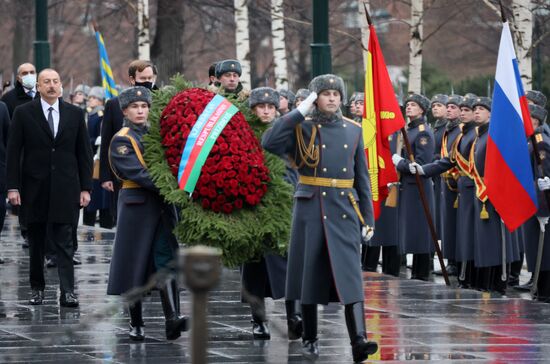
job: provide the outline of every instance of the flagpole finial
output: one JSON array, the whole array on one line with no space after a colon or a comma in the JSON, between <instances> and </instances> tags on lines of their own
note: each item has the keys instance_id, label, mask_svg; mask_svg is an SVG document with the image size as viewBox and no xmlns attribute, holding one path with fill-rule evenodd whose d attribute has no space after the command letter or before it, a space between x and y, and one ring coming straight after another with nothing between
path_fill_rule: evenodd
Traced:
<instances>
[{"instance_id":1,"label":"flagpole finial","mask_svg":"<svg viewBox=\"0 0 550 364\"><path fill-rule=\"evenodd\" d=\"M367 22L369 26L372 25L372 20L368 11L367 6L365 2L363 2L365 13L367 20Z\"/></svg>"},{"instance_id":2,"label":"flagpole finial","mask_svg":"<svg viewBox=\"0 0 550 364\"><path fill-rule=\"evenodd\" d=\"M504 24L507 21L505 13L503 3L502 5L502 0L499 0L500 9L501 15L501 19Z\"/></svg>"}]
</instances>

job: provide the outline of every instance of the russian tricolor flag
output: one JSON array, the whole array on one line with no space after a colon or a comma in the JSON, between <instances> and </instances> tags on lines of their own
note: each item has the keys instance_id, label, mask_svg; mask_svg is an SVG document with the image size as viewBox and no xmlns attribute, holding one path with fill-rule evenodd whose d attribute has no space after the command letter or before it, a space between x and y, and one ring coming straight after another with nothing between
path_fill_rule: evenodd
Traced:
<instances>
[{"instance_id":1,"label":"russian tricolor flag","mask_svg":"<svg viewBox=\"0 0 550 364\"><path fill-rule=\"evenodd\" d=\"M486 155L484 180L487 188L488 197L509 230L513 231L521 225L537 211L537 201L527 142L527 137L533 134L533 130L526 99L523 89L516 56L508 23L504 21L500 42L495 81L493 100Z\"/></svg>"}]
</instances>

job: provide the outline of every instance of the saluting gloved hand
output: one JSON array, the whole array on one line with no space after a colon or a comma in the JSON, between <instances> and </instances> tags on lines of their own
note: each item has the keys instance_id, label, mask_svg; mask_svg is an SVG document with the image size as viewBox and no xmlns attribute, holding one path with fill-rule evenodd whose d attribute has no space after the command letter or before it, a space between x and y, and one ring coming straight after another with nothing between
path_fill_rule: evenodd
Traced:
<instances>
[{"instance_id":1,"label":"saluting gloved hand","mask_svg":"<svg viewBox=\"0 0 550 364\"><path fill-rule=\"evenodd\" d=\"M363 226L361 230L361 233L362 241L365 245L371 239L374 234L374 229L371 227L367 226Z\"/></svg>"},{"instance_id":2,"label":"saluting gloved hand","mask_svg":"<svg viewBox=\"0 0 550 364\"><path fill-rule=\"evenodd\" d=\"M395 166L397 166L401 160L405 159L398 154L393 154L392 157L392 161Z\"/></svg>"},{"instance_id":3,"label":"saluting gloved hand","mask_svg":"<svg viewBox=\"0 0 550 364\"><path fill-rule=\"evenodd\" d=\"M413 162L409 164L409 170L411 174L414 174L425 175L425 173L422 167L422 166L415 162Z\"/></svg>"},{"instance_id":4,"label":"saluting gloved hand","mask_svg":"<svg viewBox=\"0 0 550 364\"><path fill-rule=\"evenodd\" d=\"M539 178L537 181L537 184L540 191L544 191L550 189L550 178L547 176L543 178Z\"/></svg>"},{"instance_id":5,"label":"saluting gloved hand","mask_svg":"<svg viewBox=\"0 0 550 364\"><path fill-rule=\"evenodd\" d=\"M544 217L537 216L537 220L538 220L541 232L545 232L545 229L547 222L548 224L549 218L548 216Z\"/></svg>"},{"instance_id":6,"label":"saluting gloved hand","mask_svg":"<svg viewBox=\"0 0 550 364\"><path fill-rule=\"evenodd\" d=\"M311 92L307 98L303 101L300 104L297 108L297 109L304 117L306 116L313 111L314 107L314 102L316 101L317 97L317 93L315 92Z\"/></svg>"}]
</instances>

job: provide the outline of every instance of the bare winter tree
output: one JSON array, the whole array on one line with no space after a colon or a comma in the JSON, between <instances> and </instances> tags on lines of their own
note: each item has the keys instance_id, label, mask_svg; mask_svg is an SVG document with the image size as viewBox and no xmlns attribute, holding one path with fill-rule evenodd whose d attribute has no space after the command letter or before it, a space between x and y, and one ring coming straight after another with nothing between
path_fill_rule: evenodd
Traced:
<instances>
[{"instance_id":1,"label":"bare winter tree","mask_svg":"<svg viewBox=\"0 0 550 364\"><path fill-rule=\"evenodd\" d=\"M411 15L410 32L409 55L409 75L408 92L421 93L421 87L422 54L423 36L423 0L411 0Z\"/></svg>"},{"instance_id":2,"label":"bare winter tree","mask_svg":"<svg viewBox=\"0 0 550 364\"><path fill-rule=\"evenodd\" d=\"M248 0L234 0L235 12L235 20L236 28L235 32L236 46L236 58L240 61L242 68L242 74L240 80L244 87L251 87L251 81L250 52L249 31L248 8Z\"/></svg>"},{"instance_id":3,"label":"bare winter tree","mask_svg":"<svg viewBox=\"0 0 550 364\"><path fill-rule=\"evenodd\" d=\"M283 17L284 17L283 8L283 0L271 0L271 23L272 35L273 57L275 80L275 88L288 88L288 78L287 61L285 39L285 33Z\"/></svg>"}]
</instances>

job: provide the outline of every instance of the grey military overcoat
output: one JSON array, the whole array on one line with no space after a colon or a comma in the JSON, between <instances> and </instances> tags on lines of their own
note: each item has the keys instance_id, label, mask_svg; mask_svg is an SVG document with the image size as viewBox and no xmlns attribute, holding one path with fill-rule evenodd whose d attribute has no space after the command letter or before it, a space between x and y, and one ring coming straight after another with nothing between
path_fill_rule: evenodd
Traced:
<instances>
[{"instance_id":1,"label":"grey military overcoat","mask_svg":"<svg viewBox=\"0 0 550 364\"><path fill-rule=\"evenodd\" d=\"M477 198L475 198L474 207L474 263L476 267L487 267L496 266L502 264L502 246L501 219L491 203L488 199L485 203L486 210L489 215L489 219L481 219L480 214L484 204ZM478 138L474 145L475 161L476 168L482 178L484 175L484 171L488 131L489 124L484 124L478 128ZM506 252L506 263L510 263L519 260L519 250L517 238L517 234L511 234L508 229L504 229L504 237Z\"/></svg>"},{"instance_id":2,"label":"grey military overcoat","mask_svg":"<svg viewBox=\"0 0 550 364\"><path fill-rule=\"evenodd\" d=\"M112 295L122 294L133 288L143 286L154 272L159 261L167 261L176 257L177 243L171 232L176 221L175 209L164 202L152 180L141 158L134 148L128 135L136 141L139 153L143 154L143 146L140 139L145 129L124 127L112 139L109 154L112 170L119 179L131 181L139 186L132 188L121 188L118 200L118 210L117 229L110 268L107 294ZM164 251L161 257L155 255L154 243L162 236L170 247L169 251Z\"/></svg>"},{"instance_id":3,"label":"grey military overcoat","mask_svg":"<svg viewBox=\"0 0 550 364\"><path fill-rule=\"evenodd\" d=\"M525 252L528 271L533 272L535 268L538 251L538 246L540 235L540 227L537 216L546 217L550 215L544 194L537 189L538 209L536 216L531 217L523 226L524 239L525 245ZM540 135L543 139L537 145L542 164L542 168L543 176L550 176L550 127L545 123L544 126L537 128L536 133ZM541 263L541 271L546 271L550 270L550 226L548 223L544 234L543 253ZM534 170L534 180L542 177L539 172L534 160L532 147L530 142L530 148L532 163Z\"/></svg>"},{"instance_id":4,"label":"grey military overcoat","mask_svg":"<svg viewBox=\"0 0 550 364\"><path fill-rule=\"evenodd\" d=\"M275 121L272 127L263 135L262 144L265 149L280 156L290 155L299 165L301 160L298 156L296 126L301 126L306 144L308 144L312 134L312 130L316 130L315 143L318 147L320 158L317 168L302 166L297 170L301 176L314 176L335 179L354 179L352 188L321 187L299 183L294 194L294 206L287 274L286 299L299 300L304 304L326 304L331 301L338 301L344 304L354 303L364 299L360 254L361 239L359 218L348 197L348 193L352 193L367 224L373 227L374 219L369 178L362 138L361 128L353 122L344 121L339 113L326 117L315 110L310 119L305 120L298 110L294 110Z\"/></svg>"},{"instance_id":5,"label":"grey military overcoat","mask_svg":"<svg viewBox=\"0 0 550 364\"><path fill-rule=\"evenodd\" d=\"M423 208L415 178L410 172L407 159L403 159L397 166L397 170L401 173L401 188L399 198L399 240L401 253L406 254L416 254L431 253L435 251L428 225ZM424 118L420 118L410 122L407 127L407 133L416 162L422 165L432 162L434 155L434 137ZM423 184L426 197L433 219L434 215L434 192L431 178L422 176L421 180ZM406 151L403 149L402 157L407 158Z\"/></svg>"}]
</instances>

